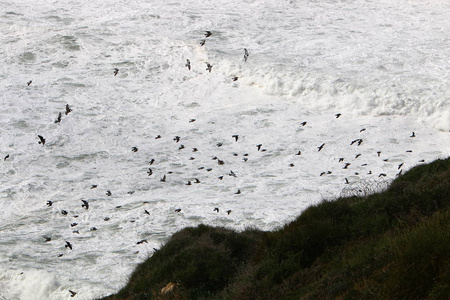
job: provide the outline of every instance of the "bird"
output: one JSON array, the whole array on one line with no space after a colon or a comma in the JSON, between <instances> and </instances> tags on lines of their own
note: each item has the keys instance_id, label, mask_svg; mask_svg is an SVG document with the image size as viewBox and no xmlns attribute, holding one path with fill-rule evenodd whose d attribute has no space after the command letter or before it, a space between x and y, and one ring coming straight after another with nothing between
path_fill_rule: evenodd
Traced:
<instances>
[{"instance_id":1,"label":"bird","mask_svg":"<svg viewBox=\"0 0 450 300\"><path fill-rule=\"evenodd\" d=\"M119 70L118 68L114 68L114 76L116 76L118 74Z\"/></svg>"},{"instance_id":2,"label":"bird","mask_svg":"<svg viewBox=\"0 0 450 300\"><path fill-rule=\"evenodd\" d=\"M194 178L194 183L198 183L197 184L202 182L198 179L196 178Z\"/></svg>"},{"instance_id":3,"label":"bird","mask_svg":"<svg viewBox=\"0 0 450 300\"><path fill-rule=\"evenodd\" d=\"M205 31L205 37L208 37L212 35L211 31Z\"/></svg>"},{"instance_id":4,"label":"bird","mask_svg":"<svg viewBox=\"0 0 450 300\"><path fill-rule=\"evenodd\" d=\"M106 194L107 196L111 196L112 194L110 190L107 190Z\"/></svg>"},{"instance_id":5,"label":"bird","mask_svg":"<svg viewBox=\"0 0 450 300\"><path fill-rule=\"evenodd\" d=\"M233 76L232 80L235 81L237 81L239 77L237 76Z\"/></svg>"},{"instance_id":6,"label":"bird","mask_svg":"<svg viewBox=\"0 0 450 300\"><path fill-rule=\"evenodd\" d=\"M196 119L191 119L190 118L189 123L192 123L196 121Z\"/></svg>"},{"instance_id":7,"label":"bird","mask_svg":"<svg viewBox=\"0 0 450 300\"><path fill-rule=\"evenodd\" d=\"M144 213L150 215L150 213L146 210L144 210Z\"/></svg>"},{"instance_id":8,"label":"bird","mask_svg":"<svg viewBox=\"0 0 450 300\"><path fill-rule=\"evenodd\" d=\"M222 165L226 163L222 160L218 159L217 161L219 165Z\"/></svg>"},{"instance_id":9,"label":"bird","mask_svg":"<svg viewBox=\"0 0 450 300\"><path fill-rule=\"evenodd\" d=\"M336 116L334 117L339 118L341 115L341 113L338 113L334 115Z\"/></svg>"},{"instance_id":10,"label":"bird","mask_svg":"<svg viewBox=\"0 0 450 300\"><path fill-rule=\"evenodd\" d=\"M74 297L77 293L71 290L68 291L71 293L71 297Z\"/></svg>"},{"instance_id":11,"label":"bird","mask_svg":"<svg viewBox=\"0 0 450 300\"><path fill-rule=\"evenodd\" d=\"M236 193L235 191L235 194L241 194L241 190L239 188Z\"/></svg>"},{"instance_id":12,"label":"bird","mask_svg":"<svg viewBox=\"0 0 450 300\"><path fill-rule=\"evenodd\" d=\"M109 221L111 219L108 217L106 217L105 216L104 221Z\"/></svg>"},{"instance_id":13,"label":"bird","mask_svg":"<svg viewBox=\"0 0 450 300\"><path fill-rule=\"evenodd\" d=\"M147 243L149 242L145 239L138 241L137 244Z\"/></svg>"},{"instance_id":14,"label":"bird","mask_svg":"<svg viewBox=\"0 0 450 300\"><path fill-rule=\"evenodd\" d=\"M70 104L66 104L65 110L65 114L68 115L71 111L72 113L72 110L69 105Z\"/></svg>"},{"instance_id":15,"label":"bird","mask_svg":"<svg viewBox=\"0 0 450 300\"><path fill-rule=\"evenodd\" d=\"M360 156L362 155L360 154L356 154L355 159L359 157Z\"/></svg>"},{"instance_id":16,"label":"bird","mask_svg":"<svg viewBox=\"0 0 450 300\"><path fill-rule=\"evenodd\" d=\"M151 168L150 167L147 172L149 177L150 176L154 173L153 172Z\"/></svg>"},{"instance_id":17,"label":"bird","mask_svg":"<svg viewBox=\"0 0 450 300\"><path fill-rule=\"evenodd\" d=\"M339 161L337 162L343 162L344 160L344 158L339 158Z\"/></svg>"},{"instance_id":18,"label":"bird","mask_svg":"<svg viewBox=\"0 0 450 300\"><path fill-rule=\"evenodd\" d=\"M161 135L158 135L154 138L156 139L160 139L161 137Z\"/></svg>"},{"instance_id":19,"label":"bird","mask_svg":"<svg viewBox=\"0 0 450 300\"><path fill-rule=\"evenodd\" d=\"M98 185L91 185L91 189L97 188Z\"/></svg>"},{"instance_id":20,"label":"bird","mask_svg":"<svg viewBox=\"0 0 450 300\"><path fill-rule=\"evenodd\" d=\"M403 165L405 163L402 163L398 165L398 169L400 169Z\"/></svg>"},{"instance_id":21,"label":"bird","mask_svg":"<svg viewBox=\"0 0 450 300\"><path fill-rule=\"evenodd\" d=\"M212 67L212 65L207 62L206 61L207 66L206 70L209 71L210 74Z\"/></svg>"},{"instance_id":22,"label":"bird","mask_svg":"<svg viewBox=\"0 0 450 300\"><path fill-rule=\"evenodd\" d=\"M78 225L78 223L71 223L71 227L74 227Z\"/></svg>"},{"instance_id":23,"label":"bird","mask_svg":"<svg viewBox=\"0 0 450 300\"><path fill-rule=\"evenodd\" d=\"M347 169L350 164L351 163L346 163L344 167L343 168L343 169Z\"/></svg>"},{"instance_id":24,"label":"bird","mask_svg":"<svg viewBox=\"0 0 450 300\"><path fill-rule=\"evenodd\" d=\"M173 140L177 142L181 141L180 140L180 137L179 136L175 136Z\"/></svg>"},{"instance_id":25,"label":"bird","mask_svg":"<svg viewBox=\"0 0 450 300\"><path fill-rule=\"evenodd\" d=\"M44 235L45 241L46 242L52 241L51 240L51 238L49 237L45 237Z\"/></svg>"},{"instance_id":26,"label":"bird","mask_svg":"<svg viewBox=\"0 0 450 300\"><path fill-rule=\"evenodd\" d=\"M262 146L262 144L257 144L259 145L256 145L258 151L260 151Z\"/></svg>"},{"instance_id":27,"label":"bird","mask_svg":"<svg viewBox=\"0 0 450 300\"><path fill-rule=\"evenodd\" d=\"M219 212L219 208L215 207L217 208L214 208L214 212L215 210L218 214Z\"/></svg>"},{"instance_id":28,"label":"bird","mask_svg":"<svg viewBox=\"0 0 450 300\"><path fill-rule=\"evenodd\" d=\"M324 142L323 144L318 147L318 151L321 151L325 144Z\"/></svg>"},{"instance_id":29,"label":"bird","mask_svg":"<svg viewBox=\"0 0 450 300\"><path fill-rule=\"evenodd\" d=\"M186 147L182 144L181 144L178 149L181 150L185 148Z\"/></svg>"},{"instance_id":30,"label":"bird","mask_svg":"<svg viewBox=\"0 0 450 300\"><path fill-rule=\"evenodd\" d=\"M45 139L43 136L39 135L38 134L38 138L41 140L37 143L40 144L45 145L46 140Z\"/></svg>"},{"instance_id":31,"label":"bird","mask_svg":"<svg viewBox=\"0 0 450 300\"><path fill-rule=\"evenodd\" d=\"M227 214L229 215L232 211L231 210L227 210Z\"/></svg>"},{"instance_id":32,"label":"bird","mask_svg":"<svg viewBox=\"0 0 450 300\"><path fill-rule=\"evenodd\" d=\"M54 123L60 123L61 121L62 116L61 112L59 112L58 116Z\"/></svg>"},{"instance_id":33,"label":"bird","mask_svg":"<svg viewBox=\"0 0 450 300\"><path fill-rule=\"evenodd\" d=\"M345 183L348 184L349 184L349 182L347 178L345 178Z\"/></svg>"},{"instance_id":34,"label":"bird","mask_svg":"<svg viewBox=\"0 0 450 300\"><path fill-rule=\"evenodd\" d=\"M4 157L4 161L5 161L11 156L9 154Z\"/></svg>"},{"instance_id":35,"label":"bird","mask_svg":"<svg viewBox=\"0 0 450 300\"><path fill-rule=\"evenodd\" d=\"M72 250L72 244L70 242L66 241L64 242L66 242L65 247L66 248L70 248L68 249Z\"/></svg>"},{"instance_id":36,"label":"bird","mask_svg":"<svg viewBox=\"0 0 450 300\"><path fill-rule=\"evenodd\" d=\"M187 66L188 70L191 70L191 66L190 61L191 60L187 59L187 62L185 66L186 68Z\"/></svg>"},{"instance_id":37,"label":"bird","mask_svg":"<svg viewBox=\"0 0 450 300\"><path fill-rule=\"evenodd\" d=\"M230 176L236 177L236 175L231 169L229 175Z\"/></svg>"},{"instance_id":38,"label":"bird","mask_svg":"<svg viewBox=\"0 0 450 300\"><path fill-rule=\"evenodd\" d=\"M181 212L181 209L176 209L173 211L177 212Z\"/></svg>"},{"instance_id":39,"label":"bird","mask_svg":"<svg viewBox=\"0 0 450 300\"><path fill-rule=\"evenodd\" d=\"M289 167L294 167L295 166L292 162L291 164L290 162Z\"/></svg>"},{"instance_id":40,"label":"bird","mask_svg":"<svg viewBox=\"0 0 450 300\"><path fill-rule=\"evenodd\" d=\"M47 203L46 203L49 207L52 206L53 202L51 201L47 201Z\"/></svg>"},{"instance_id":41,"label":"bird","mask_svg":"<svg viewBox=\"0 0 450 300\"><path fill-rule=\"evenodd\" d=\"M220 142L215 145L218 147L220 147L224 145L222 144L224 143Z\"/></svg>"},{"instance_id":42,"label":"bird","mask_svg":"<svg viewBox=\"0 0 450 300\"><path fill-rule=\"evenodd\" d=\"M412 138L416 136L415 133L416 132L412 132L411 136L410 137Z\"/></svg>"},{"instance_id":43,"label":"bird","mask_svg":"<svg viewBox=\"0 0 450 300\"><path fill-rule=\"evenodd\" d=\"M246 62L248 58L249 54L247 49L245 47L244 50L244 62Z\"/></svg>"},{"instance_id":44,"label":"bird","mask_svg":"<svg viewBox=\"0 0 450 300\"><path fill-rule=\"evenodd\" d=\"M378 177L382 177L383 175L383 177L387 175L384 173L380 173Z\"/></svg>"},{"instance_id":45,"label":"bird","mask_svg":"<svg viewBox=\"0 0 450 300\"><path fill-rule=\"evenodd\" d=\"M198 150L198 148L194 147L193 149L192 147L192 152L197 152Z\"/></svg>"},{"instance_id":46,"label":"bird","mask_svg":"<svg viewBox=\"0 0 450 300\"><path fill-rule=\"evenodd\" d=\"M204 46L206 41L206 39L205 41L204 39L200 41L200 46Z\"/></svg>"},{"instance_id":47,"label":"bird","mask_svg":"<svg viewBox=\"0 0 450 300\"><path fill-rule=\"evenodd\" d=\"M27 85L30 86L32 82L32 80L31 80L27 82Z\"/></svg>"},{"instance_id":48,"label":"bird","mask_svg":"<svg viewBox=\"0 0 450 300\"><path fill-rule=\"evenodd\" d=\"M239 135L232 135L233 139L234 137L236 142L237 142L239 137Z\"/></svg>"},{"instance_id":49,"label":"bird","mask_svg":"<svg viewBox=\"0 0 450 300\"><path fill-rule=\"evenodd\" d=\"M301 155L301 151L299 151L294 155L299 155L297 156Z\"/></svg>"},{"instance_id":50,"label":"bird","mask_svg":"<svg viewBox=\"0 0 450 300\"><path fill-rule=\"evenodd\" d=\"M308 123L305 121L299 124L303 126L302 127L306 125Z\"/></svg>"},{"instance_id":51,"label":"bird","mask_svg":"<svg viewBox=\"0 0 450 300\"><path fill-rule=\"evenodd\" d=\"M83 202L82 207L85 207L86 210L89 209L89 205L88 201L84 200L80 200Z\"/></svg>"},{"instance_id":52,"label":"bird","mask_svg":"<svg viewBox=\"0 0 450 300\"><path fill-rule=\"evenodd\" d=\"M381 151L377 151L378 158L379 156L380 158Z\"/></svg>"},{"instance_id":53,"label":"bird","mask_svg":"<svg viewBox=\"0 0 450 300\"><path fill-rule=\"evenodd\" d=\"M138 150L138 148L136 147L132 147L132 152L137 152Z\"/></svg>"},{"instance_id":54,"label":"bird","mask_svg":"<svg viewBox=\"0 0 450 300\"><path fill-rule=\"evenodd\" d=\"M63 215L67 215L68 213L66 210L62 210L61 212Z\"/></svg>"},{"instance_id":55,"label":"bird","mask_svg":"<svg viewBox=\"0 0 450 300\"><path fill-rule=\"evenodd\" d=\"M186 181L188 182L184 185L192 185L191 182L192 181Z\"/></svg>"},{"instance_id":56,"label":"bird","mask_svg":"<svg viewBox=\"0 0 450 300\"><path fill-rule=\"evenodd\" d=\"M166 175L165 175L159 180L162 182L166 182Z\"/></svg>"},{"instance_id":57,"label":"bird","mask_svg":"<svg viewBox=\"0 0 450 300\"><path fill-rule=\"evenodd\" d=\"M151 159L149 162L150 166L151 165L155 162L155 159Z\"/></svg>"},{"instance_id":58,"label":"bird","mask_svg":"<svg viewBox=\"0 0 450 300\"><path fill-rule=\"evenodd\" d=\"M362 128L360 131L360 133L366 130L366 128Z\"/></svg>"}]
</instances>

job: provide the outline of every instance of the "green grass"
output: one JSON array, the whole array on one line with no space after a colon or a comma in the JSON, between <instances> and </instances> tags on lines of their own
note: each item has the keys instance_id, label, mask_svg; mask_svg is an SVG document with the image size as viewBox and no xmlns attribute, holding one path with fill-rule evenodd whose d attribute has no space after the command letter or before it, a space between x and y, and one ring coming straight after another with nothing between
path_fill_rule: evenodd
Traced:
<instances>
[{"instance_id":1,"label":"green grass","mask_svg":"<svg viewBox=\"0 0 450 300\"><path fill-rule=\"evenodd\" d=\"M128 285L116 294L103 299L322 299L450 299L450 158L415 167L395 180L386 190L366 197L351 197L322 202L307 209L293 221L276 231L268 232L249 230L238 233L232 230L201 225L179 231L155 254L137 268L130 278ZM167 295L161 296L159 290L170 282L178 282L178 287Z\"/></svg>"}]
</instances>

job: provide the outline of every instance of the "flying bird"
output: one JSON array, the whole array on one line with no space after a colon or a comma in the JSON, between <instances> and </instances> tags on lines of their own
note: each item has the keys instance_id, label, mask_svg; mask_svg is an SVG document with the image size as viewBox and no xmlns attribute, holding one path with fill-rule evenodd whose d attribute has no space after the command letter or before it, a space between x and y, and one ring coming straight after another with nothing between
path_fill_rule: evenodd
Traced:
<instances>
[{"instance_id":1,"label":"flying bird","mask_svg":"<svg viewBox=\"0 0 450 300\"><path fill-rule=\"evenodd\" d=\"M187 59L187 62L185 66L186 68L187 66L188 70L191 70L191 66L190 61L191 60Z\"/></svg>"},{"instance_id":2,"label":"flying bird","mask_svg":"<svg viewBox=\"0 0 450 300\"><path fill-rule=\"evenodd\" d=\"M132 147L132 152L137 152L138 150L138 148L136 147Z\"/></svg>"},{"instance_id":3,"label":"flying bird","mask_svg":"<svg viewBox=\"0 0 450 300\"><path fill-rule=\"evenodd\" d=\"M204 39L200 41L200 45L203 46L205 45L206 39L205 41Z\"/></svg>"},{"instance_id":4,"label":"flying bird","mask_svg":"<svg viewBox=\"0 0 450 300\"><path fill-rule=\"evenodd\" d=\"M31 80L27 82L27 85L30 86L32 82L32 80Z\"/></svg>"},{"instance_id":5,"label":"flying bird","mask_svg":"<svg viewBox=\"0 0 450 300\"><path fill-rule=\"evenodd\" d=\"M65 110L65 114L68 115L71 111L72 113L72 110L69 105L70 104L66 104Z\"/></svg>"},{"instance_id":6,"label":"flying bird","mask_svg":"<svg viewBox=\"0 0 450 300\"><path fill-rule=\"evenodd\" d=\"M325 144L324 142L323 144L318 147L318 151L321 151Z\"/></svg>"},{"instance_id":7,"label":"flying bird","mask_svg":"<svg viewBox=\"0 0 450 300\"><path fill-rule=\"evenodd\" d=\"M71 293L71 297L74 297L77 293L71 290L68 291Z\"/></svg>"},{"instance_id":8,"label":"flying bird","mask_svg":"<svg viewBox=\"0 0 450 300\"><path fill-rule=\"evenodd\" d=\"M6 159L7 159L11 156L9 154L4 157L4 161L6 161Z\"/></svg>"},{"instance_id":9,"label":"flying bird","mask_svg":"<svg viewBox=\"0 0 450 300\"><path fill-rule=\"evenodd\" d=\"M70 242L66 241L65 249L66 248L70 248L68 249L72 250L72 244Z\"/></svg>"},{"instance_id":10,"label":"flying bird","mask_svg":"<svg viewBox=\"0 0 450 300\"><path fill-rule=\"evenodd\" d=\"M212 65L211 65L207 62L206 61L207 66L206 70L209 71L210 74L212 67Z\"/></svg>"},{"instance_id":11,"label":"flying bird","mask_svg":"<svg viewBox=\"0 0 450 300\"><path fill-rule=\"evenodd\" d=\"M215 210L218 214L219 211L219 208L215 207L217 208L214 208L214 212Z\"/></svg>"},{"instance_id":12,"label":"flying bird","mask_svg":"<svg viewBox=\"0 0 450 300\"><path fill-rule=\"evenodd\" d=\"M244 62L246 62L248 58L249 54L247 49L245 47L244 50Z\"/></svg>"},{"instance_id":13,"label":"flying bird","mask_svg":"<svg viewBox=\"0 0 450 300\"><path fill-rule=\"evenodd\" d=\"M114 68L114 76L116 76L118 74L119 70L118 68Z\"/></svg>"},{"instance_id":14,"label":"flying bird","mask_svg":"<svg viewBox=\"0 0 450 300\"><path fill-rule=\"evenodd\" d=\"M40 144L45 145L46 140L45 139L45 138L40 135L38 135L38 138L41 140L37 143Z\"/></svg>"},{"instance_id":15,"label":"flying bird","mask_svg":"<svg viewBox=\"0 0 450 300\"><path fill-rule=\"evenodd\" d=\"M211 31L206 31L205 36L206 37L208 37L212 35Z\"/></svg>"},{"instance_id":16,"label":"flying bird","mask_svg":"<svg viewBox=\"0 0 450 300\"><path fill-rule=\"evenodd\" d=\"M339 118L341 115L341 113L338 113L334 115L336 116L334 117Z\"/></svg>"},{"instance_id":17,"label":"flying bird","mask_svg":"<svg viewBox=\"0 0 450 300\"><path fill-rule=\"evenodd\" d=\"M61 121L62 116L61 112L59 112L58 116L54 123L60 123Z\"/></svg>"},{"instance_id":18,"label":"flying bird","mask_svg":"<svg viewBox=\"0 0 450 300\"><path fill-rule=\"evenodd\" d=\"M46 204L50 207L51 205L52 207L53 202L49 200L49 202L48 200Z\"/></svg>"},{"instance_id":19,"label":"flying bird","mask_svg":"<svg viewBox=\"0 0 450 300\"><path fill-rule=\"evenodd\" d=\"M80 200L83 202L82 207L85 207L87 211L88 208L89 210L89 205L88 201L84 200Z\"/></svg>"},{"instance_id":20,"label":"flying bird","mask_svg":"<svg viewBox=\"0 0 450 300\"><path fill-rule=\"evenodd\" d=\"M148 171L147 170L148 176L151 176L153 173L152 169L150 167Z\"/></svg>"},{"instance_id":21,"label":"flying bird","mask_svg":"<svg viewBox=\"0 0 450 300\"><path fill-rule=\"evenodd\" d=\"M112 194L110 190L107 190L106 194L107 196L111 196Z\"/></svg>"},{"instance_id":22,"label":"flying bird","mask_svg":"<svg viewBox=\"0 0 450 300\"><path fill-rule=\"evenodd\" d=\"M239 137L239 135L232 135L233 139L234 137L236 142L237 142Z\"/></svg>"}]
</instances>

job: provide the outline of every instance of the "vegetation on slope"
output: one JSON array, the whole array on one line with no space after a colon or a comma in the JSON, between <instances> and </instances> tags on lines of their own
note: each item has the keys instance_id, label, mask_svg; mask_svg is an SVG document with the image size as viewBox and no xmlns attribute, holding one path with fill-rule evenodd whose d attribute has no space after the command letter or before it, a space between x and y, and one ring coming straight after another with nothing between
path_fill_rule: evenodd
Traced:
<instances>
[{"instance_id":1,"label":"vegetation on slope","mask_svg":"<svg viewBox=\"0 0 450 300\"><path fill-rule=\"evenodd\" d=\"M127 286L116 294L104 299L336 299L450 299L450 158L425 165L417 166L395 180L387 190L365 197L352 197L323 202L308 208L295 220L277 231L269 232L250 230L238 233L232 230L201 225L197 227L184 229L173 235L166 245L138 267L132 275ZM161 289L171 282L176 283L171 291L161 295Z\"/></svg>"}]
</instances>

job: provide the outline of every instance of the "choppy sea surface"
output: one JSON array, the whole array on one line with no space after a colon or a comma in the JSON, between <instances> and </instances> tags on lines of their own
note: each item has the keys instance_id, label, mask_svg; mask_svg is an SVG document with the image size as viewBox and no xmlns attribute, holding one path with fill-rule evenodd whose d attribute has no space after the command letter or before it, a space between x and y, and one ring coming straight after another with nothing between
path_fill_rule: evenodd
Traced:
<instances>
[{"instance_id":1,"label":"choppy sea surface","mask_svg":"<svg viewBox=\"0 0 450 300\"><path fill-rule=\"evenodd\" d=\"M93 299L116 292L124 285L135 266L150 256L175 232L187 226L205 224L242 230L248 227L271 230L281 227L314 203L362 191L367 193L379 190L400 174L417 165L450 156L450 37L450 1L361 0L285 1L281 0L241 1L140 1L92 0L88 1L0 0L0 299L72 299L69 290L76 292L76 299Z\"/></svg>"}]
</instances>

